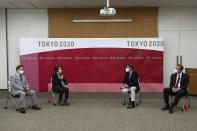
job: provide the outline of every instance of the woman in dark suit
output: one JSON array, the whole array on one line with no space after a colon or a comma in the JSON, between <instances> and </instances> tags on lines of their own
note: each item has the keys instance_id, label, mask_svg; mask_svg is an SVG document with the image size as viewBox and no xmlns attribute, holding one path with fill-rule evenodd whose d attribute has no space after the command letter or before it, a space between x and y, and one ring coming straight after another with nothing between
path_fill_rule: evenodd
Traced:
<instances>
[{"instance_id":1,"label":"woman in dark suit","mask_svg":"<svg viewBox=\"0 0 197 131\"><path fill-rule=\"evenodd\" d=\"M61 106L67 105L65 106L70 106L69 102L68 101L69 94L68 83L64 76L62 72L62 66L60 65L56 65L54 69L55 71L55 72L52 76L52 88L53 92L58 93L59 93L59 100L58 104ZM65 94L65 98L63 102L63 94Z\"/></svg>"}]
</instances>

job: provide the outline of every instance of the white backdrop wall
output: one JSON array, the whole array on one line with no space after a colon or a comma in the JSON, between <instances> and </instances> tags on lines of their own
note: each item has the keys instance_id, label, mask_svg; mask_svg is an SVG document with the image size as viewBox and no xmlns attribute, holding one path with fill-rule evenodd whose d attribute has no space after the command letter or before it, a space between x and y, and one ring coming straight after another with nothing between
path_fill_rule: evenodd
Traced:
<instances>
[{"instance_id":1,"label":"white backdrop wall","mask_svg":"<svg viewBox=\"0 0 197 131\"><path fill-rule=\"evenodd\" d=\"M177 55L182 56L182 63L185 67L190 68L197 68L197 59L196 61L197 53L197 7L167 7L165 8L159 8L158 25L159 37L163 37L166 42L166 45L164 49L165 50L164 57L164 87L168 86L169 84L169 77L173 70L176 65L176 57Z\"/></svg>"},{"instance_id":2,"label":"white backdrop wall","mask_svg":"<svg viewBox=\"0 0 197 131\"><path fill-rule=\"evenodd\" d=\"M159 37L163 37L166 42L166 45L164 49L164 87L168 86L169 80L170 75L176 64L176 55L183 55L183 65L187 67L197 67L197 61L196 59L197 55L196 51L197 47L197 7L163 7L159 8L158 19L158 27ZM47 9L8 9L8 33L9 55L9 74L15 73L15 68L19 63L19 38L24 37L48 37L48 16ZM6 88L6 57L5 46L6 48L5 26L4 9L0 9L0 53L1 63L0 65L1 69L5 69L0 74L0 89Z\"/></svg>"},{"instance_id":3,"label":"white backdrop wall","mask_svg":"<svg viewBox=\"0 0 197 131\"><path fill-rule=\"evenodd\" d=\"M38 38L41 37L48 37L48 14L47 9L8 9L8 33L9 61L9 73L10 75L14 73L15 73L15 67L20 63L19 52L19 39L23 37L31 38L32 37Z\"/></svg>"},{"instance_id":4,"label":"white backdrop wall","mask_svg":"<svg viewBox=\"0 0 197 131\"><path fill-rule=\"evenodd\" d=\"M3 89L7 87L7 67L6 52L6 29L5 14L5 9L0 9L0 70L1 68L0 77L0 89Z\"/></svg>"},{"instance_id":5,"label":"white backdrop wall","mask_svg":"<svg viewBox=\"0 0 197 131\"><path fill-rule=\"evenodd\" d=\"M20 64L19 51L19 39L23 37L38 37L36 38L43 37L48 37L48 13L47 9L8 9L8 14L7 12L8 20L8 43L9 53L8 51L9 57L9 75L11 75L15 73L15 69L18 64ZM7 85L6 78L7 71L6 70L7 65L6 62L6 55L5 48L6 46L5 19L4 17L5 11L4 9L0 9L0 56L1 60L0 69L3 69L0 74L0 89L6 89Z\"/></svg>"}]
</instances>

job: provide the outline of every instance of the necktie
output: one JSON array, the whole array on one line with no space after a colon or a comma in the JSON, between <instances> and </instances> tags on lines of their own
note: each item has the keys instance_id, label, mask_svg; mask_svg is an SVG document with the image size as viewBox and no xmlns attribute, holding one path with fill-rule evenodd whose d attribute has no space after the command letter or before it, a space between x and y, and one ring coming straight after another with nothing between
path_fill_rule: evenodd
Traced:
<instances>
[{"instance_id":1,"label":"necktie","mask_svg":"<svg viewBox=\"0 0 197 131\"><path fill-rule=\"evenodd\" d=\"M24 89L24 87L22 81L22 75L19 75L20 77L21 82Z\"/></svg>"},{"instance_id":2,"label":"necktie","mask_svg":"<svg viewBox=\"0 0 197 131\"><path fill-rule=\"evenodd\" d=\"M180 75L178 75L178 78L175 88L178 88L178 86L180 79Z\"/></svg>"},{"instance_id":3,"label":"necktie","mask_svg":"<svg viewBox=\"0 0 197 131\"><path fill-rule=\"evenodd\" d=\"M20 76L21 83L22 81L22 75L18 75Z\"/></svg>"},{"instance_id":4,"label":"necktie","mask_svg":"<svg viewBox=\"0 0 197 131\"><path fill-rule=\"evenodd\" d=\"M131 78L132 73L130 71L129 76L129 81Z\"/></svg>"}]
</instances>

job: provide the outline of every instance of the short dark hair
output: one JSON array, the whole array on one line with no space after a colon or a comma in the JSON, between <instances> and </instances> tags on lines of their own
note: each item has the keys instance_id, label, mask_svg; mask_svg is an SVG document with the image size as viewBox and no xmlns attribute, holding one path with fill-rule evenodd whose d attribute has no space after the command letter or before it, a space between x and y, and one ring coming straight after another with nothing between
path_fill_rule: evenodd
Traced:
<instances>
[{"instance_id":1,"label":"short dark hair","mask_svg":"<svg viewBox=\"0 0 197 131\"><path fill-rule=\"evenodd\" d=\"M184 66L180 64L176 65L179 66L181 71L184 69Z\"/></svg>"},{"instance_id":2,"label":"short dark hair","mask_svg":"<svg viewBox=\"0 0 197 131\"><path fill-rule=\"evenodd\" d=\"M63 68L62 67L61 65L56 65L54 69L55 71L56 72L57 72L59 67Z\"/></svg>"},{"instance_id":3,"label":"short dark hair","mask_svg":"<svg viewBox=\"0 0 197 131\"><path fill-rule=\"evenodd\" d=\"M21 67L25 67L23 65L19 65L16 67L16 71L20 69Z\"/></svg>"},{"instance_id":4,"label":"short dark hair","mask_svg":"<svg viewBox=\"0 0 197 131\"><path fill-rule=\"evenodd\" d=\"M128 66L133 69L134 69L133 65L131 64L126 65Z\"/></svg>"}]
</instances>

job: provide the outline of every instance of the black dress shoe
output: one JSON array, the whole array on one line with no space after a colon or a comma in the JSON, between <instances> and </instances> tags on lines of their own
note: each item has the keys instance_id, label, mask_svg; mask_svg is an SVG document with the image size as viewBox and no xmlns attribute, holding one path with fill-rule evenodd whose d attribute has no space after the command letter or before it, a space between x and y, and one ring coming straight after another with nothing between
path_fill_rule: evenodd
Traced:
<instances>
[{"instance_id":1,"label":"black dress shoe","mask_svg":"<svg viewBox=\"0 0 197 131\"><path fill-rule=\"evenodd\" d=\"M25 109L24 108L20 108L19 111L21 113L26 113Z\"/></svg>"},{"instance_id":2,"label":"black dress shoe","mask_svg":"<svg viewBox=\"0 0 197 131\"><path fill-rule=\"evenodd\" d=\"M69 102L67 102L66 101L65 106L70 106Z\"/></svg>"},{"instance_id":3,"label":"black dress shoe","mask_svg":"<svg viewBox=\"0 0 197 131\"><path fill-rule=\"evenodd\" d=\"M64 105L66 106L70 106L69 102L67 101L69 100L64 100Z\"/></svg>"},{"instance_id":4,"label":"black dress shoe","mask_svg":"<svg viewBox=\"0 0 197 131\"><path fill-rule=\"evenodd\" d=\"M42 108L37 106L38 105L33 105L32 108L34 110L40 110Z\"/></svg>"},{"instance_id":5,"label":"black dress shoe","mask_svg":"<svg viewBox=\"0 0 197 131\"><path fill-rule=\"evenodd\" d=\"M169 109L169 113L173 113L173 107L175 106L171 105Z\"/></svg>"},{"instance_id":6,"label":"black dress shoe","mask_svg":"<svg viewBox=\"0 0 197 131\"><path fill-rule=\"evenodd\" d=\"M64 104L62 101L60 102L57 103L61 106L64 106Z\"/></svg>"},{"instance_id":7,"label":"black dress shoe","mask_svg":"<svg viewBox=\"0 0 197 131\"><path fill-rule=\"evenodd\" d=\"M135 108L135 103L136 102L132 101L128 103L130 104L126 107L129 108Z\"/></svg>"},{"instance_id":8,"label":"black dress shoe","mask_svg":"<svg viewBox=\"0 0 197 131\"><path fill-rule=\"evenodd\" d=\"M169 105L165 105L165 106L160 109L163 110L169 110L170 108L170 106Z\"/></svg>"}]
</instances>

